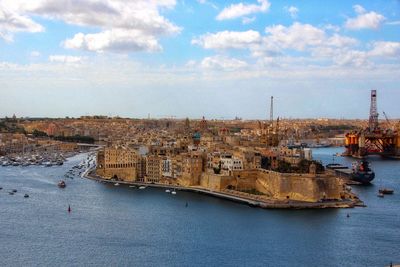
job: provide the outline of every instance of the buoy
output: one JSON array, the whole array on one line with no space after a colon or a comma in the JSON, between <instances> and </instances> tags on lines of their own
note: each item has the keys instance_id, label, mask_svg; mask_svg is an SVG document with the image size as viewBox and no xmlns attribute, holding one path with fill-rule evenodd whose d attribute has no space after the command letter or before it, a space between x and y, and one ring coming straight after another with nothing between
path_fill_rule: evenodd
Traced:
<instances>
[{"instance_id":1,"label":"buoy","mask_svg":"<svg viewBox=\"0 0 400 267\"><path fill-rule=\"evenodd\" d=\"M69 214L71 212L71 208L69 204L68 209Z\"/></svg>"}]
</instances>

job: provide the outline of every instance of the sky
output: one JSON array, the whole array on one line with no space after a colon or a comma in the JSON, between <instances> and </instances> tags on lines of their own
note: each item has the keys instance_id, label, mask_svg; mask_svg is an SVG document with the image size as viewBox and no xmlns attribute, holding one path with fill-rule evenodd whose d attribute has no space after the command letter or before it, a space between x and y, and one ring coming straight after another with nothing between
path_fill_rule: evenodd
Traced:
<instances>
[{"instance_id":1,"label":"sky","mask_svg":"<svg viewBox=\"0 0 400 267\"><path fill-rule=\"evenodd\" d=\"M370 1L316 1L254 0L234 1L208 0L0 0L0 117L15 115L19 117L78 117L82 115L101 115L143 118L147 117L158 118L162 117L224 119L239 117L246 119L269 119L270 96L274 96L274 115L284 118L368 118L370 89L378 90L378 113L385 113L391 118L400 118L400 0Z\"/></svg>"}]
</instances>

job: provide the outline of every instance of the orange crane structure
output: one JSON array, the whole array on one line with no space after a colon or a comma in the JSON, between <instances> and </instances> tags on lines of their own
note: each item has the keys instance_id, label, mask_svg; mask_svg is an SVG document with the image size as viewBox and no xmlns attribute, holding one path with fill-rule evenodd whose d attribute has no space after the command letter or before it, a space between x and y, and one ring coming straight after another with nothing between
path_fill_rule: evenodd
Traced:
<instances>
[{"instance_id":1,"label":"orange crane structure","mask_svg":"<svg viewBox=\"0 0 400 267\"><path fill-rule=\"evenodd\" d=\"M350 132L345 135L345 146L346 150L342 155L361 158L371 155L380 155L384 157L400 159L400 129L399 124L396 129L381 128L378 121L377 102L377 94L376 90L371 90L371 100L369 121L366 129Z\"/></svg>"}]
</instances>

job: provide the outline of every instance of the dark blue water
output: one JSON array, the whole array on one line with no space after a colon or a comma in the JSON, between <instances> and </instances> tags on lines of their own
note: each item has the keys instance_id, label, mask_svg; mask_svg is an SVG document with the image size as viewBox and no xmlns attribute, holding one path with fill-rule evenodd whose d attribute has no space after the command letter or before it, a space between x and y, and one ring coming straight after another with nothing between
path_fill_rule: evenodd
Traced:
<instances>
[{"instance_id":1,"label":"dark blue water","mask_svg":"<svg viewBox=\"0 0 400 267\"><path fill-rule=\"evenodd\" d=\"M400 263L400 185L400 162L385 161L375 158L372 163L377 175L374 186L353 188L369 207L364 208L333 210L263 210L207 196L179 191L176 197L159 189L140 190L107 185L84 179L67 180L67 189L59 189L56 185L66 171L83 159L85 155L79 155L62 166L49 168L37 167L4 167L0 168L0 218L0 266L221 266L387 266L391 261ZM380 178L385 186L395 188L395 194L381 199L376 196ZM314 150L314 156L326 162L331 161L331 155L341 150L333 149ZM9 195L8 191L15 188L19 191L14 195ZM66 212L69 203L72 209L71 213ZM30 195L29 199L22 198L25 193ZM339 157L340 162L347 160Z\"/></svg>"}]
</instances>

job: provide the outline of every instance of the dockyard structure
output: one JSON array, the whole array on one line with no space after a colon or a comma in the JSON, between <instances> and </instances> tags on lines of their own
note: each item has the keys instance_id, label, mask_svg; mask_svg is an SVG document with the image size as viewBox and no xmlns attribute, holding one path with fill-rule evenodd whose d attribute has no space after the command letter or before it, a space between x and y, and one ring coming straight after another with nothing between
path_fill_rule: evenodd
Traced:
<instances>
[{"instance_id":1,"label":"dockyard structure","mask_svg":"<svg viewBox=\"0 0 400 267\"><path fill-rule=\"evenodd\" d=\"M398 127L394 129L385 128L380 125L378 120L377 103L377 91L372 89L371 96L370 113L368 127L365 129L350 132L345 135L345 144L346 150L344 153L345 156L350 156L360 158L370 155L379 155L390 158L400 158L400 128Z\"/></svg>"}]
</instances>

